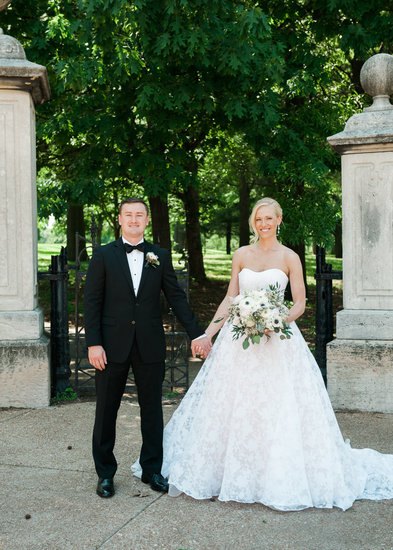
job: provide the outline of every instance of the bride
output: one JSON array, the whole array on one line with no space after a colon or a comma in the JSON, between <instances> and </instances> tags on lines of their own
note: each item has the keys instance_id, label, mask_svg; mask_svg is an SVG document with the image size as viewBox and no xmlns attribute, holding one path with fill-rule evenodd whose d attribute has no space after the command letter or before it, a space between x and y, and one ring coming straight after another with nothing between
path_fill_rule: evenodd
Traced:
<instances>
[{"instance_id":1,"label":"bride","mask_svg":"<svg viewBox=\"0 0 393 550\"><path fill-rule=\"evenodd\" d=\"M221 329L212 349L198 375L164 430L164 459L162 473L169 480L169 495L176 496L182 492L196 499L208 499L217 496L219 500L249 503L258 502L279 510L298 510L310 507L329 508L336 506L346 510L357 499L393 499L393 455L382 455L370 449L352 449L348 441L343 440L317 364L294 321L305 311L305 292L301 262L296 253L279 243L277 235L282 218L281 207L274 199L265 198L256 202L250 217L250 226L255 235L254 243L240 248L234 253L231 278L227 293L206 331L210 339ZM234 340L228 309L234 297L247 290L261 289L277 283L283 291L290 281L293 301L287 320L291 325L292 337L283 340L273 331L258 344L252 344L245 350L240 339ZM136 476L140 475L138 463L132 467Z\"/></svg>"}]
</instances>

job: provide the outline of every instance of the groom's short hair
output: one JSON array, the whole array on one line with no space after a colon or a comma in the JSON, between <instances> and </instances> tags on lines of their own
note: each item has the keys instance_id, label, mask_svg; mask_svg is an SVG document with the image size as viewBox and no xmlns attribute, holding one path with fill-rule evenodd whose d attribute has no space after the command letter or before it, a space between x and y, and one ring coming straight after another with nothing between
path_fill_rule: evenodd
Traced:
<instances>
[{"instance_id":1,"label":"groom's short hair","mask_svg":"<svg viewBox=\"0 0 393 550\"><path fill-rule=\"evenodd\" d=\"M148 216L149 214L149 209L147 204L143 199L136 197L131 197L124 199L121 203L119 209L119 215L121 212L122 208L124 204L136 203L140 203L144 205Z\"/></svg>"}]
</instances>

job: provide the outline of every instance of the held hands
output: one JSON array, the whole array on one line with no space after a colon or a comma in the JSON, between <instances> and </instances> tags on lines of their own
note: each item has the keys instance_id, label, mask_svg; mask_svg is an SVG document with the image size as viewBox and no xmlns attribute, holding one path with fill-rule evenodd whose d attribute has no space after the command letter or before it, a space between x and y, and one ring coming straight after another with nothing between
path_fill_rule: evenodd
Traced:
<instances>
[{"instance_id":1,"label":"held hands","mask_svg":"<svg viewBox=\"0 0 393 550\"><path fill-rule=\"evenodd\" d=\"M211 340L206 336L200 338L198 338L191 341L191 349L193 357L196 357L197 354L201 356L202 358L206 358L211 350L212 346Z\"/></svg>"},{"instance_id":2,"label":"held hands","mask_svg":"<svg viewBox=\"0 0 393 550\"><path fill-rule=\"evenodd\" d=\"M107 363L107 359L105 351L103 347L99 345L95 345L97 346L92 346L88 348L88 355L89 363L97 369L100 370L104 370Z\"/></svg>"},{"instance_id":3,"label":"held hands","mask_svg":"<svg viewBox=\"0 0 393 550\"><path fill-rule=\"evenodd\" d=\"M104 370L107 363L107 359L105 351L103 347L99 345L95 346L88 347L88 355L89 363L97 369L100 370ZM198 353L202 358L206 358L212 348L212 344L210 339L206 335L204 337L192 340L191 345L191 350L194 358Z\"/></svg>"}]
</instances>

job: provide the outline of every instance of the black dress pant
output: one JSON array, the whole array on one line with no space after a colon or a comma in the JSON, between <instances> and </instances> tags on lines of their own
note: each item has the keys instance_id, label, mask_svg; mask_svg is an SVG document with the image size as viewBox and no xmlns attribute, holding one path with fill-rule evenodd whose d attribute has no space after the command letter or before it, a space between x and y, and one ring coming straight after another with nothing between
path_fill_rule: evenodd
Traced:
<instances>
[{"instance_id":1,"label":"black dress pant","mask_svg":"<svg viewBox=\"0 0 393 550\"><path fill-rule=\"evenodd\" d=\"M116 423L117 415L126 384L130 366L133 372L138 394L138 400L140 408L142 440L142 446L140 454L140 463L143 471L147 473L161 473L163 454L162 442L163 436L162 385L165 374L165 363L143 363L135 339L129 355L124 363L108 363L103 371L96 370L95 376L96 394L96 411L93 435L93 456L98 477L107 478L113 477L117 469L117 462L113 452L116 434Z\"/></svg>"}]
</instances>

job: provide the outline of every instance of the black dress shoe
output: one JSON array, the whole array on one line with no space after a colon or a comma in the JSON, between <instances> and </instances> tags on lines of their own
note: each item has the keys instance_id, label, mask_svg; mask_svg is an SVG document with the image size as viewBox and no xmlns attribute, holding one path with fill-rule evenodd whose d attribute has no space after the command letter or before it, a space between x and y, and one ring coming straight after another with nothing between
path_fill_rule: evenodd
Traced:
<instances>
[{"instance_id":1,"label":"black dress shoe","mask_svg":"<svg viewBox=\"0 0 393 550\"><path fill-rule=\"evenodd\" d=\"M151 474L147 473L142 473L141 479L143 483L150 484L151 488L156 491L164 492L168 492L169 487L168 483L163 476L159 473L155 473Z\"/></svg>"},{"instance_id":2,"label":"black dress shoe","mask_svg":"<svg viewBox=\"0 0 393 550\"><path fill-rule=\"evenodd\" d=\"M115 493L113 481L113 478L99 478L96 491L99 496L103 498L107 498L112 497Z\"/></svg>"}]
</instances>

